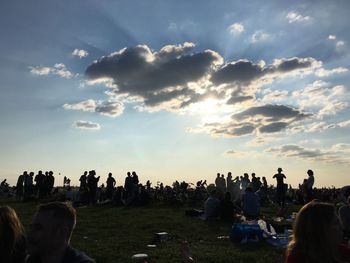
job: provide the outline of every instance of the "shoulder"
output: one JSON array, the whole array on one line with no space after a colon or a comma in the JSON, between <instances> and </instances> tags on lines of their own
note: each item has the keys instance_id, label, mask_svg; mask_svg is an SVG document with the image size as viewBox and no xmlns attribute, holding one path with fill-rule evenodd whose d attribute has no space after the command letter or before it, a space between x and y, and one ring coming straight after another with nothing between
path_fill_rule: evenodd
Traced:
<instances>
[{"instance_id":1,"label":"shoulder","mask_svg":"<svg viewBox=\"0 0 350 263\"><path fill-rule=\"evenodd\" d=\"M78 250L71 247L68 247L64 257L63 263L95 263L95 260L91 258L84 253Z\"/></svg>"},{"instance_id":2,"label":"shoulder","mask_svg":"<svg viewBox=\"0 0 350 263\"><path fill-rule=\"evenodd\" d=\"M288 254L286 258L285 263L303 263L304 261L304 259L300 253L291 252L289 253Z\"/></svg>"}]
</instances>

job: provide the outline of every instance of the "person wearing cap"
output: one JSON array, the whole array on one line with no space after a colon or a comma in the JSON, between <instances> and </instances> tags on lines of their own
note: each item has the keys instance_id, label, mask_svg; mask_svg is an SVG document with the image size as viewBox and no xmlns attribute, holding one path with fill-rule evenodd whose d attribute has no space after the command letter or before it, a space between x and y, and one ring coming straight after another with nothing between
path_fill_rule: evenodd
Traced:
<instances>
[{"instance_id":1,"label":"person wearing cap","mask_svg":"<svg viewBox=\"0 0 350 263\"><path fill-rule=\"evenodd\" d=\"M284 207L285 205L285 190L284 179L286 179L286 177L282 172L282 168L278 168L277 171L279 172L272 177L277 179L277 201L280 206Z\"/></svg>"}]
</instances>

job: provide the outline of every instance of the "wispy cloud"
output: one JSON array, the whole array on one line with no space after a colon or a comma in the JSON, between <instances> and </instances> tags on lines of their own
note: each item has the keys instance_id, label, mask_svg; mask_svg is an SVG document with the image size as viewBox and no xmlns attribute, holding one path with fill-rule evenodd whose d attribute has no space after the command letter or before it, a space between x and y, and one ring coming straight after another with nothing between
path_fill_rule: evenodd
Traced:
<instances>
[{"instance_id":1,"label":"wispy cloud","mask_svg":"<svg viewBox=\"0 0 350 263\"><path fill-rule=\"evenodd\" d=\"M87 57L89 53L86 51L82 49L74 49L72 53L73 56L76 56L80 58Z\"/></svg>"},{"instance_id":2,"label":"wispy cloud","mask_svg":"<svg viewBox=\"0 0 350 263\"><path fill-rule=\"evenodd\" d=\"M81 129L100 130L99 129L101 128L100 124L91 122L92 121L88 121L78 120L73 123L73 127Z\"/></svg>"},{"instance_id":3,"label":"wispy cloud","mask_svg":"<svg viewBox=\"0 0 350 263\"><path fill-rule=\"evenodd\" d=\"M302 22L310 21L311 19L311 17L309 16L304 16L294 11L291 11L293 12L289 12L286 16L286 20L287 19L289 23Z\"/></svg>"},{"instance_id":4,"label":"wispy cloud","mask_svg":"<svg viewBox=\"0 0 350 263\"><path fill-rule=\"evenodd\" d=\"M124 109L124 104L121 102L113 100L100 101L96 101L91 99L88 100L83 101L73 104L65 104L64 103L63 108L69 110L79 110L87 112L97 112L103 115L111 117L115 117L120 115L123 113Z\"/></svg>"},{"instance_id":5,"label":"wispy cloud","mask_svg":"<svg viewBox=\"0 0 350 263\"><path fill-rule=\"evenodd\" d=\"M244 24L239 23L235 23L231 25L228 28L229 32L234 35L237 35L242 33L242 31L243 33L245 29L243 25Z\"/></svg>"},{"instance_id":6,"label":"wispy cloud","mask_svg":"<svg viewBox=\"0 0 350 263\"><path fill-rule=\"evenodd\" d=\"M69 78L73 77L73 73L70 72L63 63L58 63L51 67L43 67L39 66L29 67L30 68L30 72L35 75L56 75L60 77L69 79Z\"/></svg>"},{"instance_id":7,"label":"wispy cloud","mask_svg":"<svg viewBox=\"0 0 350 263\"><path fill-rule=\"evenodd\" d=\"M275 154L279 157L290 158L298 158L304 160L320 161L322 162L338 164L349 164L350 158L349 151L348 153L349 148L347 144L341 144L335 145L329 148L320 148L322 149L314 148L307 148L294 144L287 144L276 147L273 147L266 149L266 152Z\"/></svg>"},{"instance_id":8,"label":"wispy cloud","mask_svg":"<svg viewBox=\"0 0 350 263\"><path fill-rule=\"evenodd\" d=\"M271 36L267 33L261 30L257 31L251 36L251 43L254 43L263 42L269 39L270 37Z\"/></svg>"}]
</instances>

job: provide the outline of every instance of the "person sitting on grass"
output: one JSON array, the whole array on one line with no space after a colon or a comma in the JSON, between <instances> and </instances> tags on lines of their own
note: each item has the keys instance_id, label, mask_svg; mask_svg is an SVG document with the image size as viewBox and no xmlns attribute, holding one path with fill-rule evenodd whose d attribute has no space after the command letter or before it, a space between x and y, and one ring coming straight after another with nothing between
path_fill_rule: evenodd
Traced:
<instances>
[{"instance_id":1,"label":"person sitting on grass","mask_svg":"<svg viewBox=\"0 0 350 263\"><path fill-rule=\"evenodd\" d=\"M248 185L245 191L245 192L242 196L242 208L244 216L249 220L252 220L257 219L260 213L260 199L258 194L254 192L253 193L253 189L251 185Z\"/></svg>"},{"instance_id":2,"label":"person sitting on grass","mask_svg":"<svg viewBox=\"0 0 350 263\"><path fill-rule=\"evenodd\" d=\"M24 235L24 231L22 225L17 216L15 210L7 206L0 207L0 262L11 263L24 263L26 255L25 253L26 247Z\"/></svg>"},{"instance_id":3,"label":"person sitting on grass","mask_svg":"<svg viewBox=\"0 0 350 263\"><path fill-rule=\"evenodd\" d=\"M350 196L348 196L347 200L347 204L339 208L339 215L342 225L344 229L344 233L346 237L346 238L350 239Z\"/></svg>"},{"instance_id":4,"label":"person sitting on grass","mask_svg":"<svg viewBox=\"0 0 350 263\"><path fill-rule=\"evenodd\" d=\"M226 192L225 197L220 203L219 206L219 214L221 219L227 221L232 221L234 217L235 208L233 203L231 200L231 196L230 192Z\"/></svg>"},{"instance_id":5,"label":"person sitting on grass","mask_svg":"<svg viewBox=\"0 0 350 263\"><path fill-rule=\"evenodd\" d=\"M319 263L350 262L350 249L342 244L342 228L334 206L330 204L317 201L312 201L301 208L296 217L293 227L293 237L288 246L285 263L302 263L306 262Z\"/></svg>"},{"instance_id":6,"label":"person sitting on grass","mask_svg":"<svg viewBox=\"0 0 350 263\"><path fill-rule=\"evenodd\" d=\"M219 200L218 195L218 194L217 190L212 190L210 193L209 197L207 199L204 204L204 218L205 220L212 219L218 217L219 213L220 198Z\"/></svg>"},{"instance_id":7,"label":"person sitting on grass","mask_svg":"<svg viewBox=\"0 0 350 263\"><path fill-rule=\"evenodd\" d=\"M71 247L70 244L71 235L76 223L76 212L74 208L62 202L53 202L51 203L43 204L39 206L33 218L30 230L28 236L28 250L29 256L26 262L30 263L95 263L95 261L83 253Z\"/></svg>"}]
</instances>

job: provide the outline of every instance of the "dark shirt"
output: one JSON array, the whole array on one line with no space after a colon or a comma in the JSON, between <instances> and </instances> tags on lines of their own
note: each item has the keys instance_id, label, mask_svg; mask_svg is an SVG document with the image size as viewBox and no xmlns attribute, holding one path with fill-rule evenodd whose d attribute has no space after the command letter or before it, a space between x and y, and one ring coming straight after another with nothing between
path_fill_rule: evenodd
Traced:
<instances>
[{"instance_id":1,"label":"dark shirt","mask_svg":"<svg viewBox=\"0 0 350 263\"><path fill-rule=\"evenodd\" d=\"M84 253L69 246L68 246L65 253L64 257L61 263L96 263L95 260L89 257ZM39 257L33 256L29 256L26 263L41 263L41 261Z\"/></svg>"},{"instance_id":2,"label":"dark shirt","mask_svg":"<svg viewBox=\"0 0 350 263\"><path fill-rule=\"evenodd\" d=\"M276 174L272 177L275 178L276 178L277 182L277 186L283 186L284 182L284 178L286 178L284 174Z\"/></svg>"}]
</instances>

